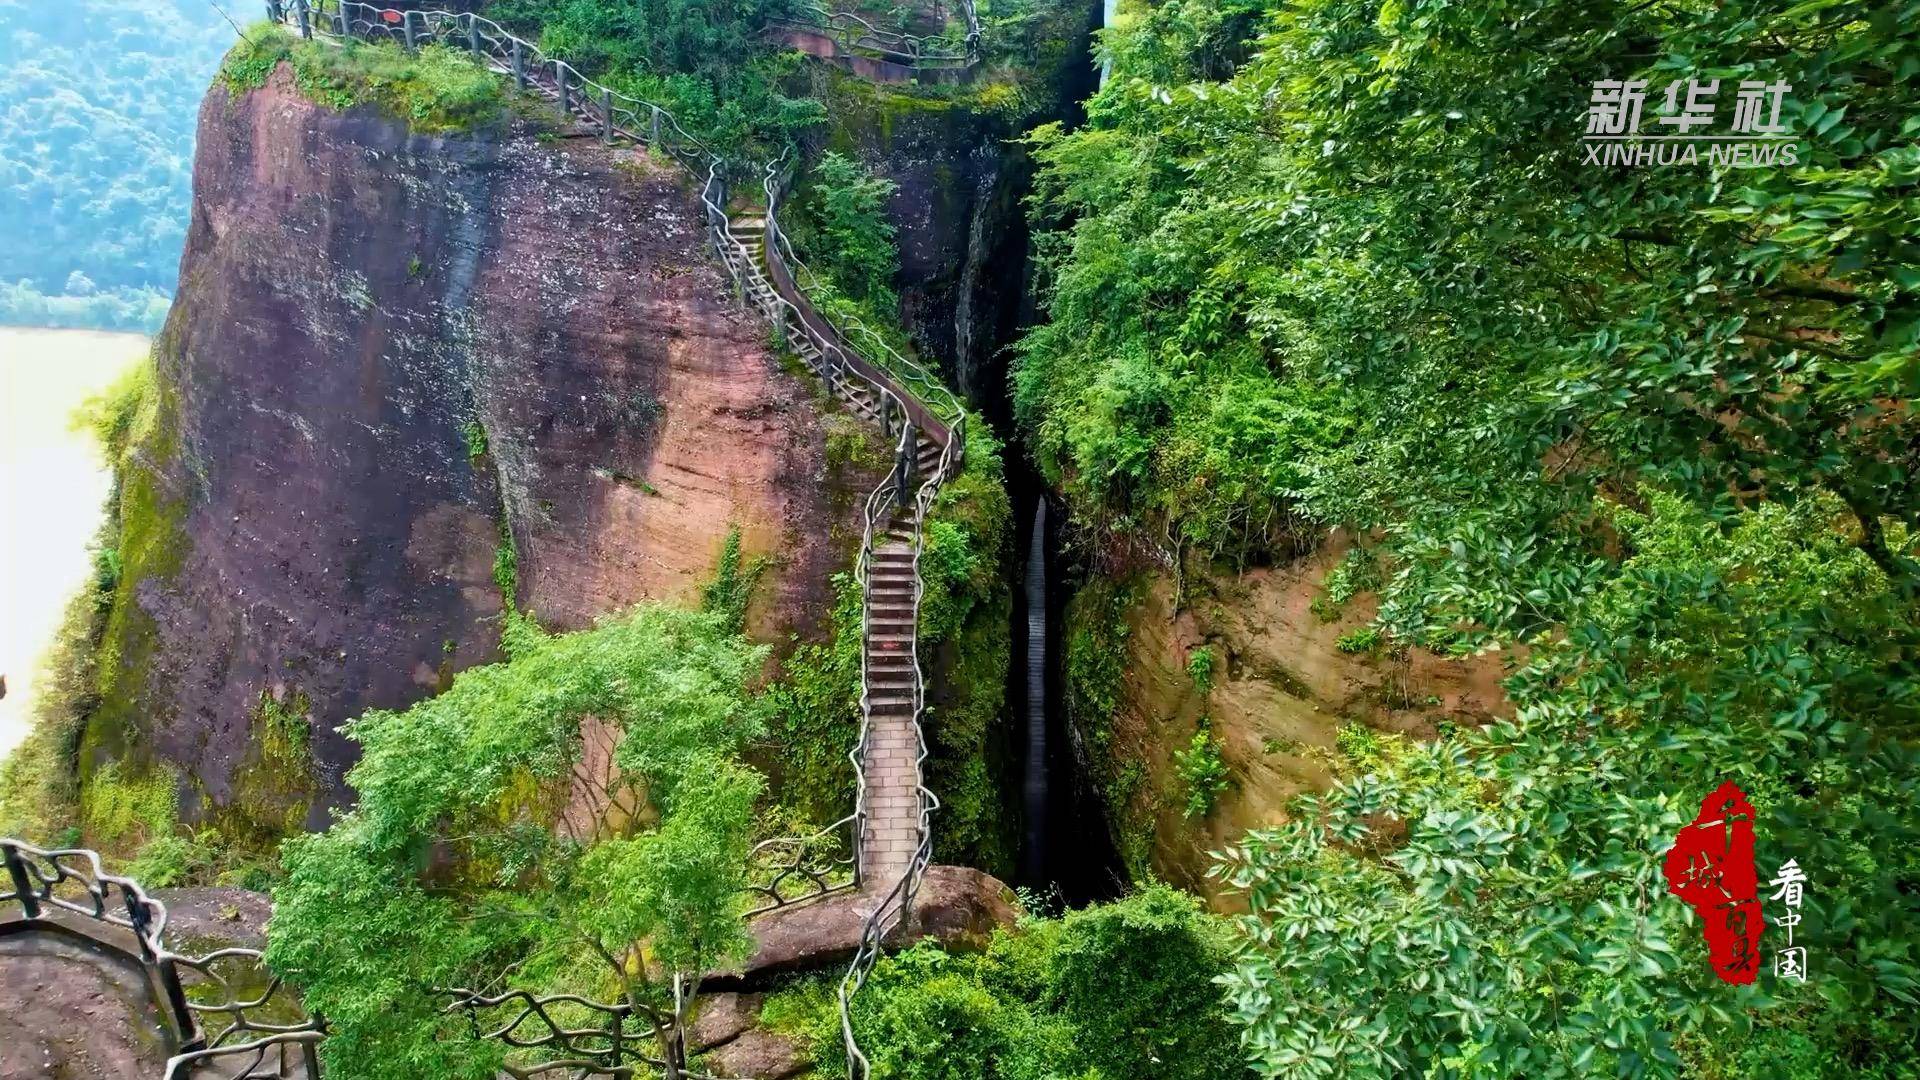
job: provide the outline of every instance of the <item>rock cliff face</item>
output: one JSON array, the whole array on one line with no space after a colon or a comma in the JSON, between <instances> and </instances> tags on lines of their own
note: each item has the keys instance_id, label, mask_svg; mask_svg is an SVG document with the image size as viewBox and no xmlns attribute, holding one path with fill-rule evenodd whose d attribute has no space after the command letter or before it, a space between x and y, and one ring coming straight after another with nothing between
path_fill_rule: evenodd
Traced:
<instances>
[{"instance_id":1,"label":"rock cliff face","mask_svg":"<svg viewBox=\"0 0 1920 1080\"><path fill-rule=\"evenodd\" d=\"M902 322L925 354L938 359L951 385L998 424L1007 420L1007 360L1004 349L1033 315L1028 283L1029 228L1024 200L1031 187L1032 163L1018 137L1040 123L1078 118L1081 100L1097 85L1088 45L1101 17L1099 4L1063 0L1040 11L1046 29L1030 36L1046 45L1011 66L990 58L967 87L931 92L877 84L821 63L815 68L813 92L826 103L830 121L813 150L831 149L851 156L898 185L887 211L898 231Z\"/></svg>"},{"instance_id":2,"label":"rock cliff face","mask_svg":"<svg viewBox=\"0 0 1920 1080\"><path fill-rule=\"evenodd\" d=\"M803 383L782 370L706 248L697 198L684 171L515 120L492 132L427 138L368 108L337 114L302 97L285 68L263 89L235 98L217 86L201 110L194 210L178 298L156 350L155 403L122 479L120 548L125 567L102 654L107 692L88 730L84 769L127 754L170 762L190 781L184 803L246 814L250 793L298 803L312 826L344 798L342 775L355 749L333 729L368 708L400 708L444 685L454 671L495 657L506 586L547 624L571 629L638 600L691 598L735 526L747 552L778 555L751 625L765 638L807 631L828 605L828 577L846 562L852 499L834 484L819 421ZM258 784L264 716L299 718L311 734L312 776Z\"/></svg>"},{"instance_id":3,"label":"rock cliff face","mask_svg":"<svg viewBox=\"0 0 1920 1080\"><path fill-rule=\"evenodd\" d=\"M1371 622L1376 599L1364 593L1337 610L1328 608L1323 581L1348 548L1340 539L1282 566L1187 582L1186 601L1176 610L1172 577L1159 571L1096 584L1079 592L1069 609L1068 682L1070 733L1086 779L1097 787L1131 875L1154 876L1233 905L1206 873L1214 852L1239 841L1246 830L1279 824L1294 795L1327 787L1347 762L1337 740L1342 727L1431 738L1441 722L1474 725L1509 708L1503 690L1504 656L1492 655L1456 660L1424 652L1342 651L1341 638ZM1176 768L1175 752L1186 749L1204 725L1218 743L1229 781L1208 814L1187 816L1188 784ZM1189 663L1203 647L1214 658L1207 686L1196 680Z\"/></svg>"}]
</instances>

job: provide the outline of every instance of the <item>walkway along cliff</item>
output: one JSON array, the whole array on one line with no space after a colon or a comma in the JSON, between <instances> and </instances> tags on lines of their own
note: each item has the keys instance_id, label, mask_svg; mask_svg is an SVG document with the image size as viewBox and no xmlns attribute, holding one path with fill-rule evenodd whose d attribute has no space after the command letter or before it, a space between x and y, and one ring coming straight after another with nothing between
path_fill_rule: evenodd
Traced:
<instances>
[{"instance_id":1,"label":"walkway along cliff","mask_svg":"<svg viewBox=\"0 0 1920 1080\"><path fill-rule=\"evenodd\" d=\"M743 172L692 136L664 109L603 87L491 21L470 13L395 10L354 3L269 3L269 13L305 36L396 40L411 50L431 41L465 49L526 91L547 98L564 113L596 128L604 140L669 155L703 181L702 198L710 241L741 294L764 315L776 334L851 411L882 428L894 447L893 467L866 499L856 577L862 596L862 733L850 753L858 782L854 811L819 834L764 842L754 856L772 874L755 917L770 917L833 894L853 893L862 919L859 942L839 991L842 1031L854 1077L866 1077L868 1065L853 1037L851 1004L893 930L907 918L932 853L931 818L940 801L922 782L926 745L920 722L927 696L915 643L922 586L918 565L924 520L942 484L961 468L967 419L959 402L939 381L863 328L842 329L813 308L798 280L805 272L777 219L792 167L784 157L761 169L758 190L735 206L730 186ZM952 57L936 57L929 62L949 66Z\"/></svg>"}]
</instances>

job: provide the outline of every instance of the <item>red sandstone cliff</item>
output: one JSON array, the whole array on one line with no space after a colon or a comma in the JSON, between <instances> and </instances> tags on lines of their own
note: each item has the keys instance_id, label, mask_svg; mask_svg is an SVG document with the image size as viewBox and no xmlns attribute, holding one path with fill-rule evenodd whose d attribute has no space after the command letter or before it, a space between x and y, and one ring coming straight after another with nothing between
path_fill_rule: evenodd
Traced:
<instances>
[{"instance_id":1,"label":"red sandstone cliff","mask_svg":"<svg viewBox=\"0 0 1920 1080\"><path fill-rule=\"evenodd\" d=\"M106 694L87 732L85 768L128 754L170 762L189 780L184 801L235 810L256 786L283 802L300 784L256 783L262 694L308 719L315 767L307 822L321 825L355 749L333 729L369 707L403 707L496 652L502 606L494 568L504 526L518 554L518 602L552 626L573 627L641 599L691 597L735 524L748 550L778 556L752 623L762 638L810 629L850 545L837 535L855 503L833 484L820 425L805 388L769 354L766 328L735 302L730 284L707 252L696 195L682 170L576 139L537 139L526 121L463 137L425 137L368 108L336 114L303 98L284 69L265 88L233 99L216 87L201 110L194 210L178 296L156 351L156 404L121 481L123 578L103 649Z\"/></svg>"}]
</instances>

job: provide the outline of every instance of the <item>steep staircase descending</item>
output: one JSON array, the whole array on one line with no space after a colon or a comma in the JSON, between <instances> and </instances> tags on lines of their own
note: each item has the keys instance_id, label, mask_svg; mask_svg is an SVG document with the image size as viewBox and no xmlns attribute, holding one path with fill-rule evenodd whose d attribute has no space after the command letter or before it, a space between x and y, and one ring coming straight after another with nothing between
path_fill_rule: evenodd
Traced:
<instances>
[{"instance_id":1,"label":"steep staircase descending","mask_svg":"<svg viewBox=\"0 0 1920 1080\"><path fill-rule=\"evenodd\" d=\"M864 753L866 817L862 831L860 856L863 881L869 890L888 894L907 872L920 842L923 825L920 794L922 748L916 718L918 702L915 639L917 578L915 540L918 531L911 515L895 510L883 538L877 536L869 560L864 650L866 737Z\"/></svg>"},{"instance_id":2,"label":"steep staircase descending","mask_svg":"<svg viewBox=\"0 0 1920 1080\"><path fill-rule=\"evenodd\" d=\"M893 476L894 491L874 494L893 503L868 539L863 607L863 714L865 729L859 756L863 771L857 855L862 893L878 897L889 896L907 873L924 838L926 823L921 789L924 748L916 720L922 703L916 648L919 587L917 560L921 532L916 489L939 469L943 446L924 432L916 431L912 466L905 479ZM895 417L877 392L861 380L840 375L810 339L801 334L792 341L796 352L850 410L893 436L902 418ZM757 308L777 309L781 301L765 272L765 215L741 213L729 219L727 232L746 252L745 292Z\"/></svg>"},{"instance_id":3,"label":"steep staircase descending","mask_svg":"<svg viewBox=\"0 0 1920 1080\"><path fill-rule=\"evenodd\" d=\"M757 308L779 305L780 301L765 273L765 218L763 212L741 212L729 218L728 234L747 251L747 294ZM901 419L887 415L873 390L862 381L829 375L823 376L838 399L864 420L880 425L891 438ZM922 430L918 435L915 468L916 478L922 480L934 476L943 451L942 445ZM791 343L795 351L812 370L820 372L827 366L819 349L807 337L799 336Z\"/></svg>"}]
</instances>

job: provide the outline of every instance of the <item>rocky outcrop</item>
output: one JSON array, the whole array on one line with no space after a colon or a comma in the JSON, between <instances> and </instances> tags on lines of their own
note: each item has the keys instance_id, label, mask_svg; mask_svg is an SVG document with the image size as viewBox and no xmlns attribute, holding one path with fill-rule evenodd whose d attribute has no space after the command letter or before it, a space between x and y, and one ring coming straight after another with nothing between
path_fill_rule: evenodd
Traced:
<instances>
[{"instance_id":1,"label":"rocky outcrop","mask_svg":"<svg viewBox=\"0 0 1920 1080\"><path fill-rule=\"evenodd\" d=\"M706 1060L719 1076L763 1080L787 1080L800 1074L809 1067L808 1058L796 1040L764 1029L754 1029L746 1032L710 1052Z\"/></svg>"},{"instance_id":2,"label":"rocky outcrop","mask_svg":"<svg viewBox=\"0 0 1920 1080\"><path fill-rule=\"evenodd\" d=\"M1137 879L1150 875L1232 905L1219 883L1205 876L1214 852L1239 841L1247 830L1279 824L1293 796L1329 786L1343 761L1336 740L1343 725L1430 739L1442 721L1470 726L1509 709L1501 684L1508 658L1495 654L1457 660L1416 649L1343 651L1341 639L1371 622L1377 600L1361 593L1336 611L1327 604L1324 580L1349 547L1338 539L1282 566L1187 582L1187 601L1176 610L1171 576L1156 571L1134 576L1119 590L1109 583L1082 592L1068 612L1072 648L1097 650L1103 637L1117 650L1112 711L1095 718L1071 707L1073 748L1106 808L1128 870ZM1187 816L1187 784L1177 772L1174 754L1189 747L1203 724L1219 745L1229 782L1208 814ZM1202 647L1214 658L1209 688L1198 685L1189 664ZM1098 670L1103 658L1090 654L1067 660L1071 669ZM1114 606L1090 603L1103 590Z\"/></svg>"},{"instance_id":3,"label":"rocky outcrop","mask_svg":"<svg viewBox=\"0 0 1920 1080\"><path fill-rule=\"evenodd\" d=\"M844 894L759 916L749 925L755 942L753 954L736 969L710 975L706 984L716 989L752 989L766 986L778 975L836 967L850 960L858 948L867 919L882 897L872 894ZM932 866L926 869L911 915L888 936L887 945L894 949L928 937L951 949L983 948L995 929L1013 926L1020 912L1012 889L991 875L968 867Z\"/></svg>"},{"instance_id":4,"label":"rocky outcrop","mask_svg":"<svg viewBox=\"0 0 1920 1080\"><path fill-rule=\"evenodd\" d=\"M697 1053L705 1055L704 1067L718 1076L779 1080L801 1074L811 1064L799 1041L758 1026L766 994L722 992L701 995L689 1040Z\"/></svg>"},{"instance_id":5,"label":"rocky outcrop","mask_svg":"<svg viewBox=\"0 0 1920 1080\"><path fill-rule=\"evenodd\" d=\"M233 98L217 86L201 110L194 209L178 296L156 351L156 401L122 478L121 527L126 569L102 654L114 675L88 732L85 768L127 754L159 758L190 780L186 810L280 820L244 806L260 790L282 803L307 794L306 825L323 826L356 751L335 729L368 708L400 708L444 686L455 671L495 657L506 587L546 624L569 629L642 599L690 599L712 569L728 530L740 528L746 553L777 556L750 625L767 640L809 631L828 603L860 479L836 489L818 418L801 381L783 371L708 251L696 195L683 169L513 120L492 131L428 138L367 107L336 113L303 97L284 68L262 89ZM311 738L311 777L260 784L262 714L303 723Z\"/></svg>"}]
</instances>

